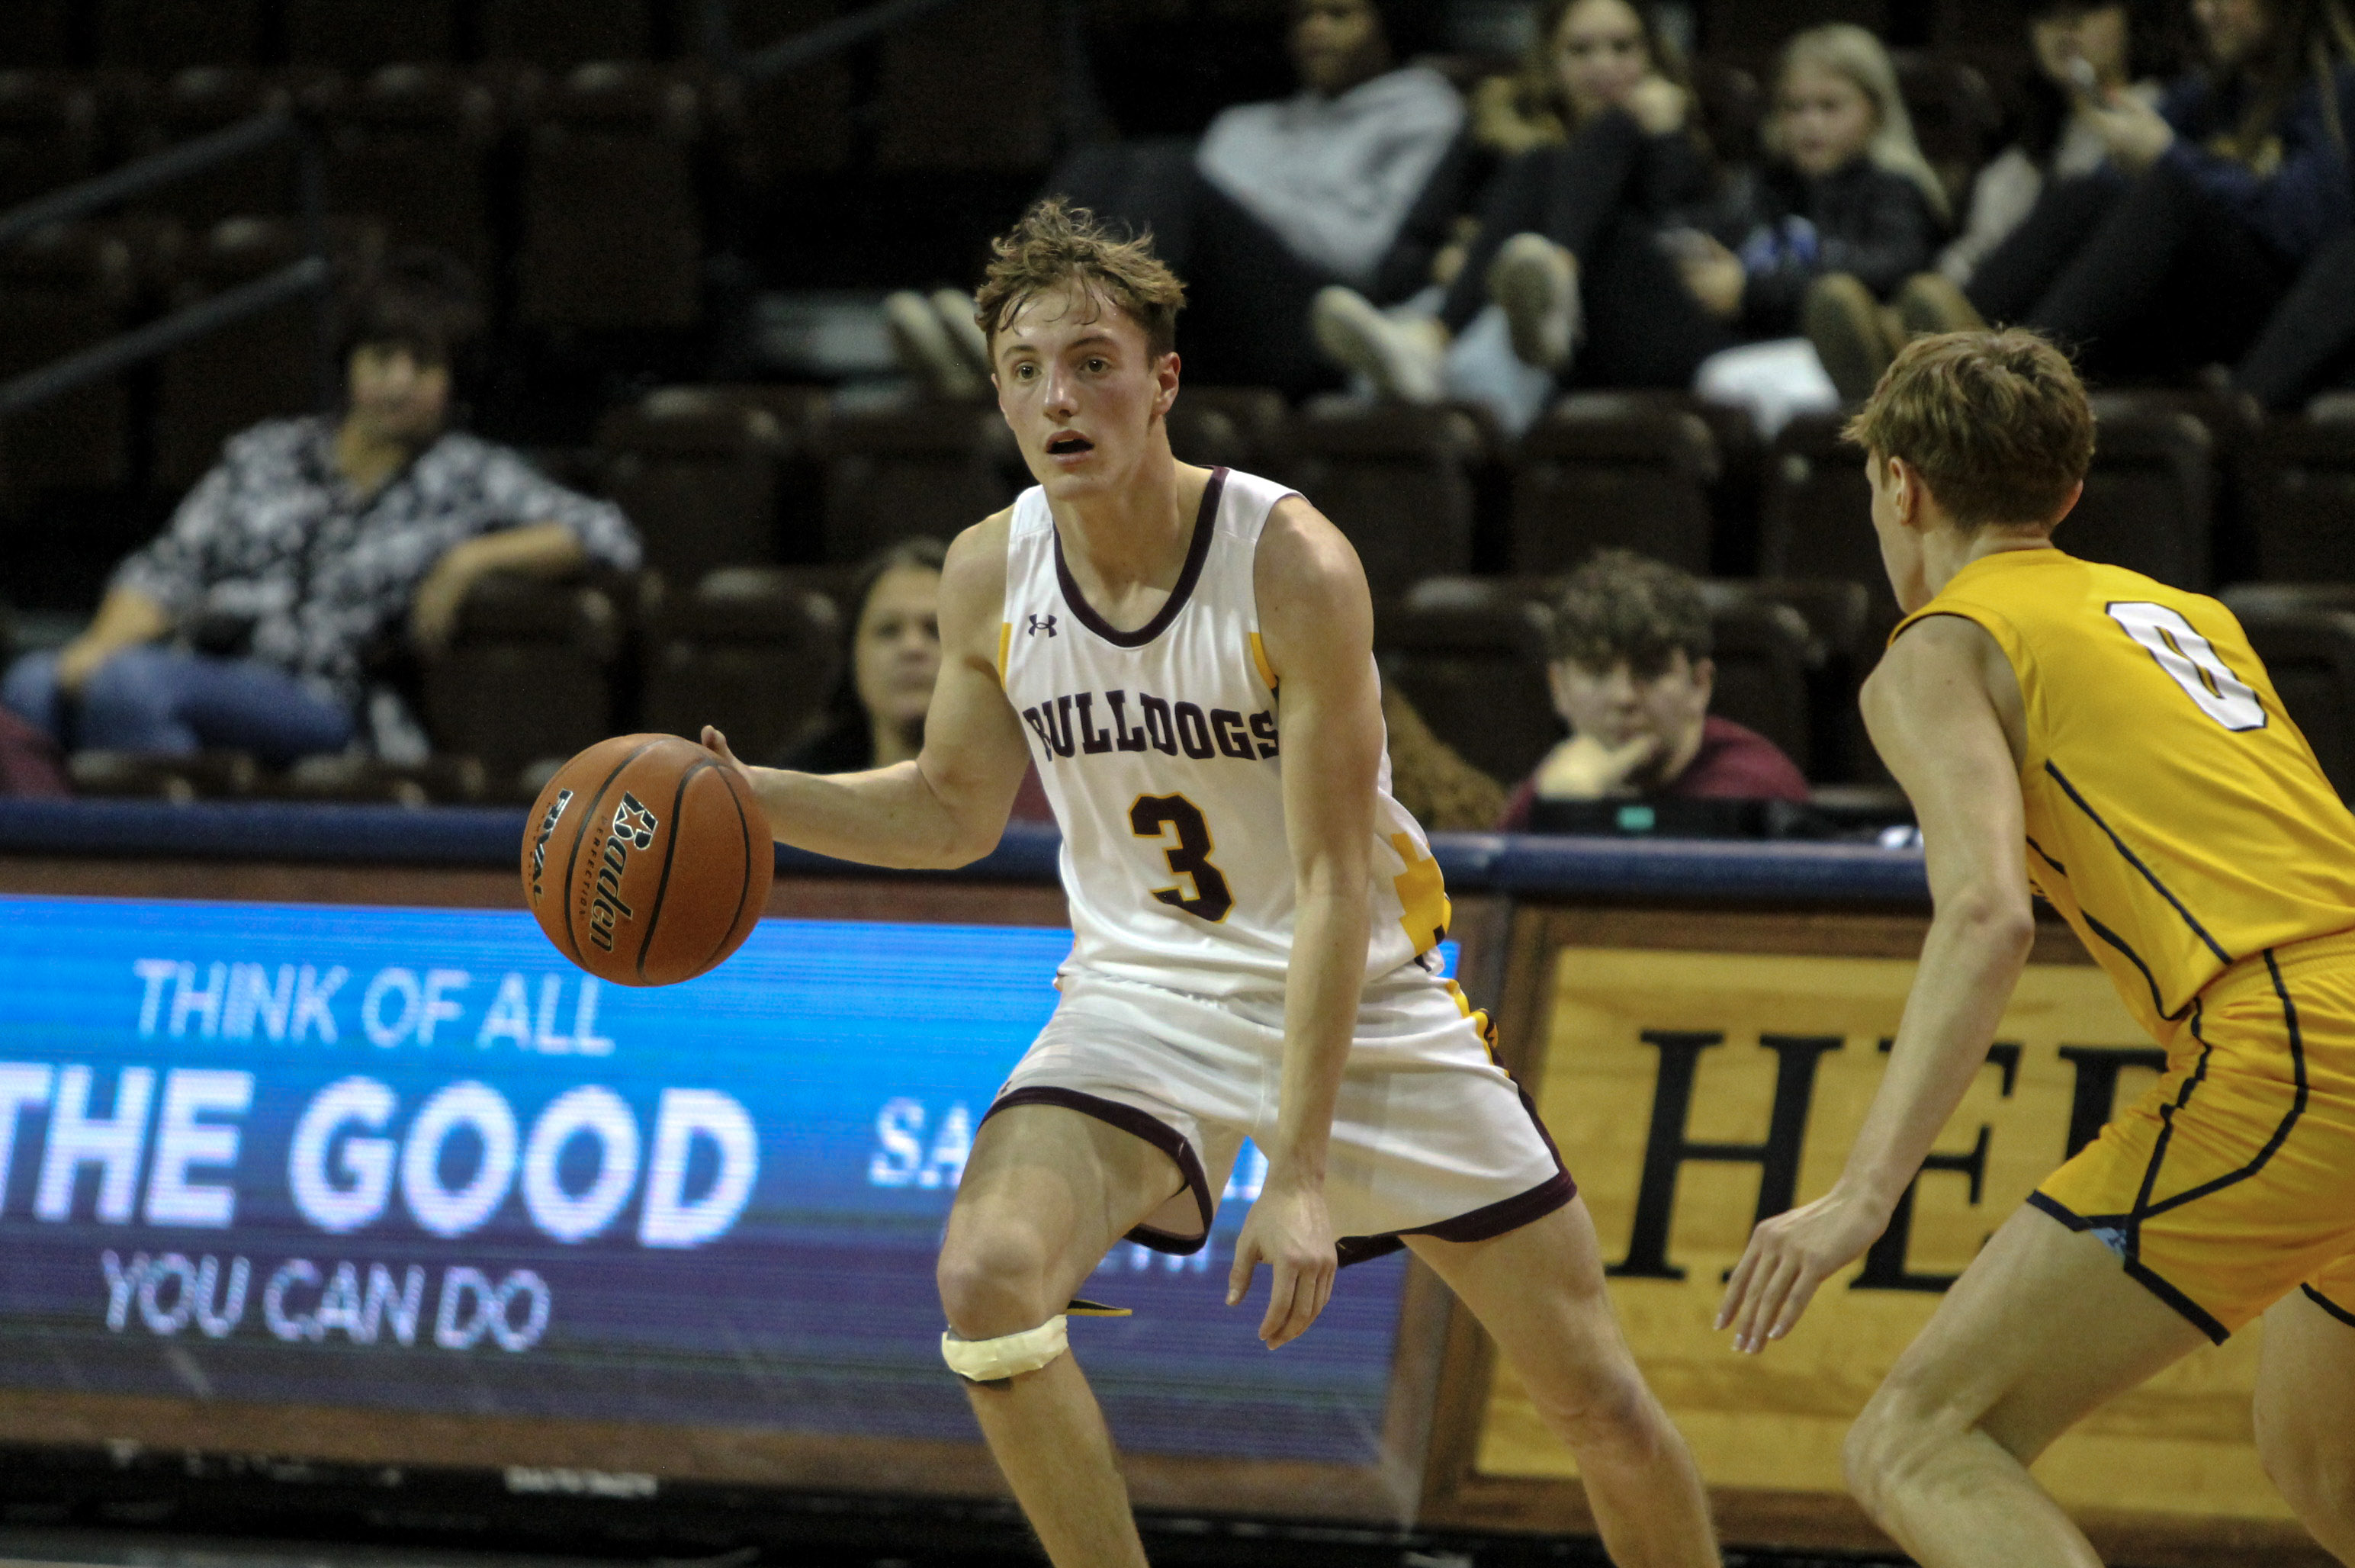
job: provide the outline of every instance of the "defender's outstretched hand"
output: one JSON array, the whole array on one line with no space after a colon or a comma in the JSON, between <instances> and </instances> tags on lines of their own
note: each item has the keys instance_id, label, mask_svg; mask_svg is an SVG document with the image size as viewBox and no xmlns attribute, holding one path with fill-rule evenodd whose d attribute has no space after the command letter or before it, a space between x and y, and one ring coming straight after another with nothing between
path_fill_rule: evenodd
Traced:
<instances>
[{"instance_id":1,"label":"defender's outstretched hand","mask_svg":"<svg viewBox=\"0 0 2355 1568\"><path fill-rule=\"evenodd\" d=\"M1888 1212L1836 1191L1823 1198L1760 1222L1731 1278L1714 1325L1717 1329L1733 1328L1735 1349L1756 1354L1770 1340L1785 1337L1796 1323L1823 1281L1862 1254L1887 1227Z\"/></svg>"},{"instance_id":2,"label":"defender's outstretched hand","mask_svg":"<svg viewBox=\"0 0 2355 1568\"><path fill-rule=\"evenodd\" d=\"M1264 1260L1272 1268L1271 1299L1258 1333L1271 1350L1299 1336L1317 1318L1330 1296L1337 1267L1337 1254L1321 1189L1270 1184L1253 1204L1237 1241L1227 1300L1230 1307L1239 1304L1247 1293L1255 1265Z\"/></svg>"}]
</instances>

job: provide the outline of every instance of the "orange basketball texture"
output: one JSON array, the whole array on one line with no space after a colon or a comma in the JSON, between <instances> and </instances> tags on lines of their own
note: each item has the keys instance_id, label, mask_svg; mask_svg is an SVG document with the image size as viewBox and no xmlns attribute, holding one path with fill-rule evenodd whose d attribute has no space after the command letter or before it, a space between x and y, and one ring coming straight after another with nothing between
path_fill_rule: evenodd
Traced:
<instances>
[{"instance_id":1,"label":"orange basketball texture","mask_svg":"<svg viewBox=\"0 0 2355 1568\"><path fill-rule=\"evenodd\" d=\"M630 986L670 985L705 973L732 954L750 933L766 901L774 865L771 834L748 783L700 746L674 735L637 734L604 741L579 753L556 773L532 807L522 847L521 873L527 903L551 942L579 966L602 979Z\"/></svg>"}]
</instances>

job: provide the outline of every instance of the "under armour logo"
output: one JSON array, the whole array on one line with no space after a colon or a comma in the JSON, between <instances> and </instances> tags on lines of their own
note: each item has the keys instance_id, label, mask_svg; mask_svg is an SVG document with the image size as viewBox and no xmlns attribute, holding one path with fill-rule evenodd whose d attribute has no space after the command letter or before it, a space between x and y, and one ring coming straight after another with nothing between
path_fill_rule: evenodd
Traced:
<instances>
[{"instance_id":1,"label":"under armour logo","mask_svg":"<svg viewBox=\"0 0 2355 1568\"><path fill-rule=\"evenodd\" d=\"M1050 638L1057 635L1057 617L1051 613L1043 617L1034 613L1028 616L1027 635L1035 635L1043 631Z\"/></svg>"}]
</instances>

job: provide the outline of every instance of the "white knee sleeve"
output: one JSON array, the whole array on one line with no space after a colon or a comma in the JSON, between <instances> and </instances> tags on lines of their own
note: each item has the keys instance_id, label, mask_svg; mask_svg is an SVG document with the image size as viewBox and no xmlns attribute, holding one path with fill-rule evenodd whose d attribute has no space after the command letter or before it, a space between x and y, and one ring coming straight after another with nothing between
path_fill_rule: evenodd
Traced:
<instances>
[{"instance_id":1,"label":"white knee sleeve","mask_svg":"<svg viewBox=\"0 0 2355 1568\"><path fill-rule=\"evenodd\" d=\"M943 1331L941 1345L943 1360L952 1371L968 1381L987 1384L1001 1383L1015 1376L1043 1369L1068 1350L1067 1317L1070 1312L1086 1316L1129 1316L1127 1310L1074 1299L1065 1314L1059 1314L1033 1329L981 1340L968 1340L952 1331Z\"/></svg>"}]
</instances>

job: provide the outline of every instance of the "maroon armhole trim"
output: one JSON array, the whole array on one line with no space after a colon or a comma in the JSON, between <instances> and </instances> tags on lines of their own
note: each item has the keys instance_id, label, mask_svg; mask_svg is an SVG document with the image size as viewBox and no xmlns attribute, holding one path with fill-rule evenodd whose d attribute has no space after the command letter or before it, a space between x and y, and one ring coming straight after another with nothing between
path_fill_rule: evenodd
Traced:
<instances>
[{"instance_id":1,"label":"maroon armhole trim","mask_svg":"<svg viewBox=\"0 0 2355 1568\"><path fill-rule=\"evenodd\" d=\"M1579 1190L1526 1089L1514 1083L1523 1106L1555 1161L1555 1175L1523 1192L1436 1223L1378 1236L1343 1238L1338 1243L1339 1265L1344 1267L1392 1253L1403 1246L1405 1236L1427 1236L1453 1243L1470 1243L1490 1239L1515 1231L1570 1203Z\"/></svg>"},{"instance_id":2,"label":"maroon armhole trim","mask_svg":"<svg viewBox=\"0 0 2355 1568\"><path fill-rule=\"evenodd\" d=\"M1209 1240L1215 1207L1199 1157L1182 1134L1144 1111L1123 1103L1073 1090L1051 1086L1033 1086L1013 1090L998 1097L984 1115L983 1123L1006 1108L1025 1104L1054 1105L1089 1115L1134 1136L1161 1150L1174 1161L1195 1198L1203 1226L1200 1235L1188 1238L1141 1224L1128 1232L1127 1239L1153 1250L1184 1256L1200 1251Z\"/></svg>"}]
</instances>

